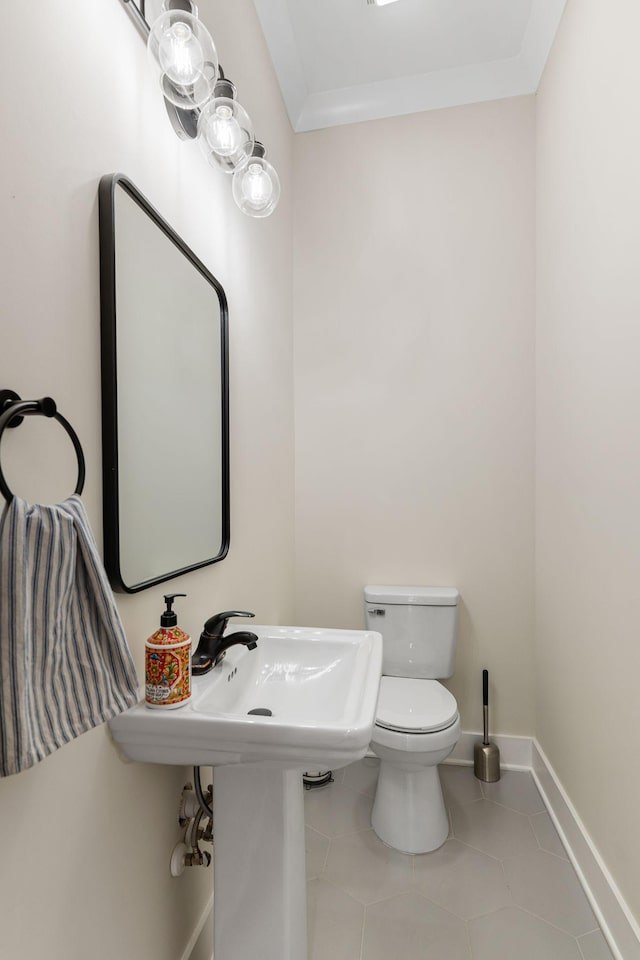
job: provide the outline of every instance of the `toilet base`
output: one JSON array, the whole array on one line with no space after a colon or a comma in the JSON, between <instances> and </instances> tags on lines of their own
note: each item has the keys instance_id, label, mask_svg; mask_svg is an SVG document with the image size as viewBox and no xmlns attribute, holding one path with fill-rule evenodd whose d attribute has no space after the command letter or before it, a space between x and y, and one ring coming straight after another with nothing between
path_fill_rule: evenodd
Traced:
<instances>
[{"instance_id":1,"label":"toilet base","mask_svg":"<svg viewBox=\"0 0 640 960\"><path fill-rule=\"evenodd\" d=\"M387 845L401 852L415 854L431 852L441 846L449 835L449 822L444 803L437 765L409 770L382 759L371 820L373 829L379 838Z\"/></svg>"}]
</instances>

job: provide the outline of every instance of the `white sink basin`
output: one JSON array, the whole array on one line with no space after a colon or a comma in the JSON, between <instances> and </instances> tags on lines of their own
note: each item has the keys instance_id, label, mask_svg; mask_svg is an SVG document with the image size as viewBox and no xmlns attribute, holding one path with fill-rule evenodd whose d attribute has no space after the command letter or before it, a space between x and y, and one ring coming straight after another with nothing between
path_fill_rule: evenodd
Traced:
<instances>
[{"instance_id":1,"label":"white sink basin","mask_svg":"<svg viewBox=\"0 0 640 960\"><path fill-rule=\"evenodd\" d=\"M371 740L381 672L382 643L380 635L374 632L250 625L259 638L255 651L239 645L229 649L223 662L206 676L194 677L191 702L176 710L149 710L141 703L110 722L111 732L125 754L131 759L155 763L212 766L240 763L270 763L291 768L295 766L337 768L363 757ZM253 709L271 710L272 716L249 715Z\"/></svg>"}]
</instances>

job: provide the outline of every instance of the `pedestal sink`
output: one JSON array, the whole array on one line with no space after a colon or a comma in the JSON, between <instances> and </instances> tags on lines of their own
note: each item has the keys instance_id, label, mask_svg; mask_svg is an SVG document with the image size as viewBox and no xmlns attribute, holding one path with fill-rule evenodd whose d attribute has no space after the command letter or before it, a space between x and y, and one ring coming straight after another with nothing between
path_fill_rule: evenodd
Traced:
<instances>
[{"instance_id":1,"label":"pedestal sink","mask_svg":"<svg viewBox=\"0 0 640 960\"><path fill-rule=\"evenodd\" d=\"M372 632L251 625L259 640L255 651L238 646L230 648L223 662L206 676L193 678L193 695L187 706L170 711L149 710L141 703L110 722L113 736L129 759L166 764L214 766L214 960L307 960L302 772L311 769L337 769L364 757L372 736L381 671L382 645L380 634ZM271 711L271 716L250 714L255 708Z\"/></svg>"}]
</instances>

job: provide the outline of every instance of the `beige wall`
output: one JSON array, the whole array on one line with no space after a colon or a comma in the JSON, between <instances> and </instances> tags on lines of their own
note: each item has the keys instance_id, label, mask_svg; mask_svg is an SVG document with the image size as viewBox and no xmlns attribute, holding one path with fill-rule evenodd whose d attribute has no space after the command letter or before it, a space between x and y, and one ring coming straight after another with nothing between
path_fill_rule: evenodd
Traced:
<instances>
[{"instance_id":1,"label":"beige wall","mask_svg":"<svg viewBox=\"0 0 640 960\"><path fill-rule=\"evenodd\" d=\"M292 558L291 190L292 137L251 0L201 0L200 14L211 23L224 67L237 84L283 180L283 202L270 221L249 220L234 207L227 178L210 171L195 145L184 145L174 136L147 65L144 44L119 0L17 3L3 11L0 57L2 128L0 227L1 256L0 386L15 388L26 398L51 394L79 433L87 458L86 504L96 535L101 542L101 488L98 230L97 185L102 174L119 171L129 176L225 286L230 304L232 525L230 553L222 563L132 597L118 598L136 663L141 667L144 638L156 628L163 591L170 588L190 594L181 605L183 627L196 634L207 615L228 607L252 608L263 623L292 619ZM69 744L32 770L0 782L0 956L10 958L178 960L210 894L211 871L190 871L179 881L169 877L169 854L179 835L176 819L179 791L187 776L184 770L122 763L103 727ZM51 425L32 420L3 442L3 463L17 491L28 499L55 500L69 494L74 475L73 450Z\"/></svg>"},{"instance_id":2,"label":"beige wall","mask_svg":"<svg viewBox=\"0 0 640 960\"><path fill-rule=\"evenodd\" d=\"M503 733L530 734L532 730L534 238L534 99L522 98L325 130L295 137L295 256L294 261L296 471L296 614L298 622L363 627L363 587L366 583L451 584L459 588L463 600L456 672L451 683L467 730L481 726L481 668L490 668L494 687L493 728Z\"/></svg>"},{"instance_id":3,"label":"beige wall","mask_svg":"<svg viewBox=\"0 0 640 960\"><path fill-rule=\"evenodd\" d=\"M640 466L638 412L640 408L640 182L638 175L640 124L638 117L640 7L632 0L570 0L538 97L537 544L537 736L635 916L640 920L640 867L638 819L639 769L638 760L640 648L636 611L640 574Z\"/></svg>"}]
</instances>

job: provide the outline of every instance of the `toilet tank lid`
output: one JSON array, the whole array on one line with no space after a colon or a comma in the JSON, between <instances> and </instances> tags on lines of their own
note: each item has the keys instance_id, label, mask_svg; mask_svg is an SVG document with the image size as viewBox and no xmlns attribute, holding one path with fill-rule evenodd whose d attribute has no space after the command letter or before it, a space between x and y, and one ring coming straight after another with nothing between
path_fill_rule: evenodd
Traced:
<instances>
[{"instance_id":1,"label":"toilet tank lid","mask_svg":"<svg viewBox=\"0 0 640 960\"><path fill-rule=\"evenodd\" d=\"M364 590L366 602L378 603L444 606L454 606L458 604L459 594L457 588L447 587L409 586L367 585Z\"/></svg>"}]
</instances>

